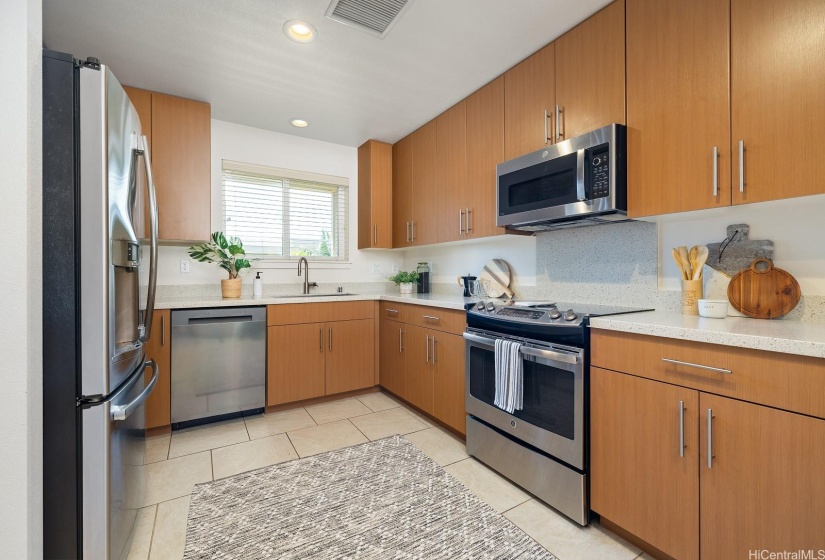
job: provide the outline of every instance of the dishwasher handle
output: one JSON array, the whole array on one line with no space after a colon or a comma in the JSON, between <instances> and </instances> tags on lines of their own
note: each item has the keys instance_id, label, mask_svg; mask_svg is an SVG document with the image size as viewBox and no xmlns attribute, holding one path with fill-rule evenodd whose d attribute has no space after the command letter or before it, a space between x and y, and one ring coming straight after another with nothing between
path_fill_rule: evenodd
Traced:
<instances>
[{"instance_id":1,"label":"dishwasher handle","mask_svg":"<svg viewBox=\"0 0 825 560\"><path fill-rule=\"evenodd\" d=\"M241 316L211 317L192 317L188 319L188 325L213 324L231 323L252 322L254 318L250 315L245 315Z\"/></svg>"}]
</instances>

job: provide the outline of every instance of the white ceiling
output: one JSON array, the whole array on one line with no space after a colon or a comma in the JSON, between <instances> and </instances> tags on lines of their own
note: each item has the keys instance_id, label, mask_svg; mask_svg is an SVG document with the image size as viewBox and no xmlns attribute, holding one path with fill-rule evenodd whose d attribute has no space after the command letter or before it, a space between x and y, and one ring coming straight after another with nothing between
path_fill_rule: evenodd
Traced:
<instances>
[{"instance_id":1,"label":"white ceiling","mask_svg":"<svg viewBox=\"0 0 825 560\"><path fill-rule=\"evenodd\" d=\"M356 147L369 138L395 142L607 4L609 0L415 0L384 40L323 17L330 0L43 0L44 43L51 49L69 52L80 58L94 56L111 67L122 83L210 102L213 118ZM316 27L319 35L314 43L300 44L288 40L281 31L285 20L304 19ZM288 120L298 117L311 122L307 129L292 128Z\"/></svg>"}]
</instances>

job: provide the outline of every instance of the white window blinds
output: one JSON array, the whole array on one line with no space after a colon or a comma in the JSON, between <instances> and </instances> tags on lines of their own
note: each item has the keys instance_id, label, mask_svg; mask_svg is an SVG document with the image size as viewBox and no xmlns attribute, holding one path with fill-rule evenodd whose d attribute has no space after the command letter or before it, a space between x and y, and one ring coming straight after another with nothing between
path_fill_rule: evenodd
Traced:
<instances>
[{"instance_id":1,"label":"white window blinds","mask_svg":"<svg viewBox=\"0 0 825 560\"><path fill-rule=\"evenodd\" d=\"M275 260L295 260L303 256L316 260L346 261L348 257L348 179L343 178L222 160L222 204L223 230L227 236L239 236L247 253Z\"/></svg>"}]
</instances>

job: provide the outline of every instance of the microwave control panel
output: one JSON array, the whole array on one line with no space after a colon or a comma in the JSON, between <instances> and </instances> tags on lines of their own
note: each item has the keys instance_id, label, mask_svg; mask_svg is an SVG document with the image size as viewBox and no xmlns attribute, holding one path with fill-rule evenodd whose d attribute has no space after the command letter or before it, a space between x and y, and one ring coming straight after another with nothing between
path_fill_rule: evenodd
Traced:
<instances>
[{"instance_id":1,"label":"microwave control panel","mask_svg":"<svg viewBox=\"0 0 825 560\"><path fill-rule=\"evenodd\" d=\"M606 143L595 147L587 149L585 155L585 173L586 197L591 200L609 196L610 192L610 155L609 144Z\"/></svg>"}]
</instances>

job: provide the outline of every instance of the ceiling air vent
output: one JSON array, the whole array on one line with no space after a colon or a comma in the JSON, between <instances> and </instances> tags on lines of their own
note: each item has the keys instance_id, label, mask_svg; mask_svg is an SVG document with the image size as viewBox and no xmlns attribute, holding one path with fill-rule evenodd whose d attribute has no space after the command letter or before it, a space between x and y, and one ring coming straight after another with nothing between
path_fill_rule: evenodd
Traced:
<instances>
[{"instance_id":1,"label":"ceiling air vent","mask_svg":"<svg viewBox=\"0 0 825 560\"><path fill-rule=\"evenodd\" d=\"M326 17L383 39L414 0L332 0L326 13Z\"/></svg>"}]
</instances>

